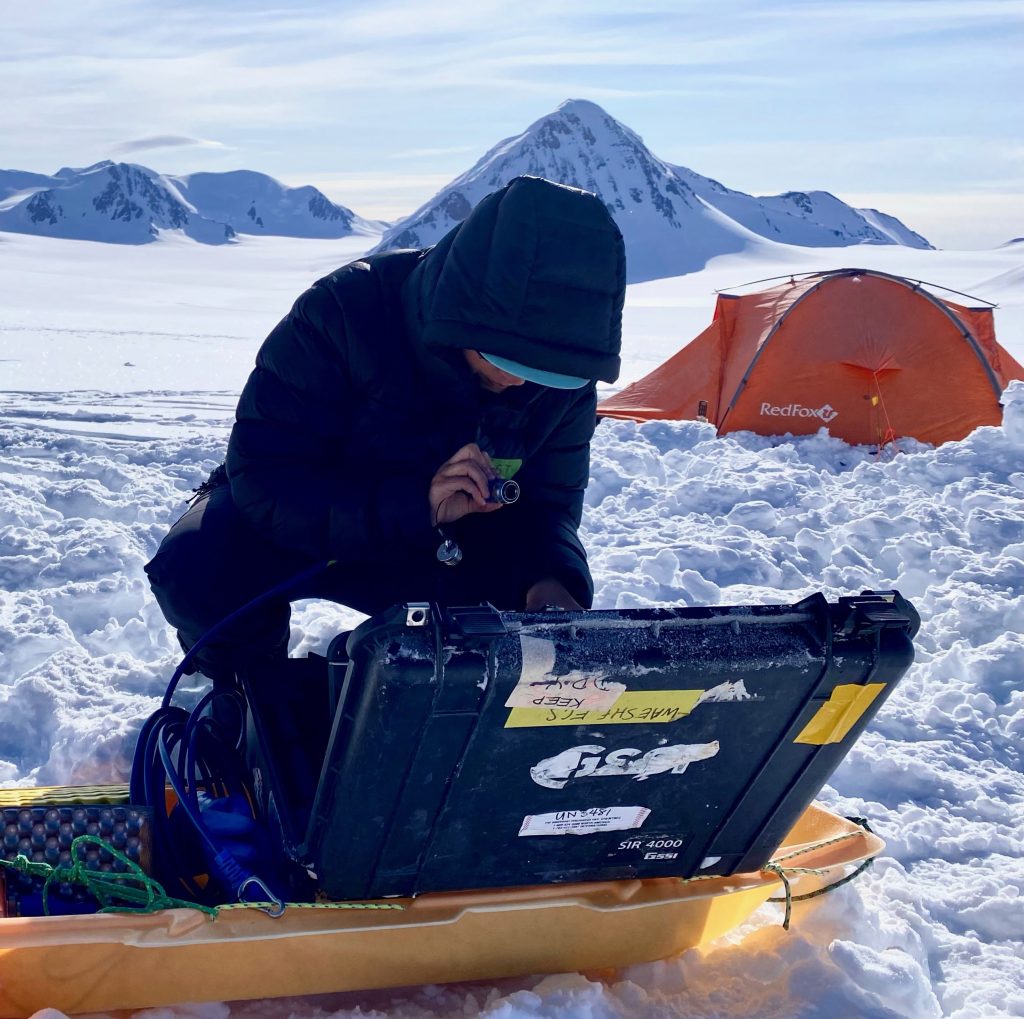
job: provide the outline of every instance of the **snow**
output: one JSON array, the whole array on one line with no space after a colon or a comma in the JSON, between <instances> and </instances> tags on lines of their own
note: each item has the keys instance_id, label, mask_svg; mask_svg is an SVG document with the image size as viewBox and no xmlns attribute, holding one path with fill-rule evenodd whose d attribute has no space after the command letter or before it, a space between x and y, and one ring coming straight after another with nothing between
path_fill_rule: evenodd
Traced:
<instances>
[{"instance_id":1,"label":"snow","mask_svg":"<svg viewBox=\"0 0 1024 1019\"><path fill-rule=\"evenodd\" d=\"M888 847L873 869L851 885L795 908L792 931L781 930L779 907L771 905L707 950L620 971L244 1003L183 1005L146 1014L153 1019L487 1016L491 1019L654 1017L1024 1016L1024 685L1024 383L1007 390L1005 422L934 450L908 440L881 456L820 434L775 440L743 433L717 439L705 424L604 422L597 432L582 532L594 568L598 607L793 601L819 589L832 598L867 588L899 588L922 613L916 663L826 788L823 802L840 813L866 815ZM124 779L135 733L161 693L177 659L177 646L151 598L142 568L193 489L221 459L235 399L260 341L308 282L361 252L365 237L329 242L247 237L232 246L212 247L177 239L139 249L0 233L0 781L25 785ZM842 250L782 248L720 256L701 273L631 286L625 319L624 384L647 371L708 324L716 289L778 274L856 264L920 278L999 301L997 335L1019 360L1024 354L1023 250L1012 245L967 254L874 246ZM320 650L357 615L330 603L306 601L293 614L292 654Z\"/></svg>"}]
</instances>

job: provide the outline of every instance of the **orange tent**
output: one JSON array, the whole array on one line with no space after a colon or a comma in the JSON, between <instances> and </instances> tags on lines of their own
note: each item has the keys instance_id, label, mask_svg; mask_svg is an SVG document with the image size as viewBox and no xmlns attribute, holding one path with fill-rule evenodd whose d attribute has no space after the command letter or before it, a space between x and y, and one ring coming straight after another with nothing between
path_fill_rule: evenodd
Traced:
<instances>
[{"instance_id":1,"label":"orange tent","mask_svg":"<svg viewBox=\"0 0 1024 1019\"><path fill-rule=\"evenodd\" d=\"M719 434L747 429L762 434L811 434L825 425L831 434L853 444L879 445L905 435L933 444L963 438L977 426L1001 423L1000 395L1010 379L1024 379L1024 368L995 339L992 309L966 307L936 297L911 280L871 270L843 269L813 275L746 296L719 295L712 324L667 362L598 406L599 416L632 419L696 419L702 415L717 426Z\"/></svg>"}]
</instances>

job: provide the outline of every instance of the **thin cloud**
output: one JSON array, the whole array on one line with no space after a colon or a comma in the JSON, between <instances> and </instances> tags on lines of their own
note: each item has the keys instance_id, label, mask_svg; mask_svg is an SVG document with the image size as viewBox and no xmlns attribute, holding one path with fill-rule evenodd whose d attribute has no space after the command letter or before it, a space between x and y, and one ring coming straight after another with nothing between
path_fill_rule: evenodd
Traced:
<instances>
[{"instance_id":1,"label":"thin cloud","mask_svg":"<svg viewBox=\"0 0 1024 1019\"><path fill-rule=\"evenodd\" d=\"M394 153L389 158L396 159L414 159L474 152L478 151L478 146L468 145L460 145L462 146L410 149Z\"/></svg>"},{"instance_id":2,"label":"thin cloud","mask_svg":"<svg viewBox=\"0 0 1024 1019\"><path fill-rule=\"evenodd\" d=\"M111 151L115 154L127 154L156 149L196 147L207 149L227 150L229 147L220 142L180 135L156 135L131 140L115 146Z\"/></svg>"},{"instance_id":3,"label":"thin cloud","mask_svg":"<svg viewBox=\"0 0 1024 1019\"><path fill-rule=\"evenodd\" d=\"M410 214L450 182L453 173L388 173L368 171L345 173L327 173L310 171L284 175L285 182L293 186L310 183L332 200L348 207L368 218L393 221Z\"/></svg>"},{"instance_id":4,"label":"thin cloud","mask_svg":"<svg viewBox=\"0 0 1024 1019\"><path fill-rule=\"evenodd\" d=\"M375 0L374 4L225 0L232 16L213 18L198 0L75 0L37 0L5 11L5 51L0 66L0 132L8 160L25 168L87 164L119 154L160 149L192 170L221 168L226 159L305 185L358 166L331 194L362 213L387 218L408 213L500 139L515 136L569 95L594 100L639 134L657 155L756 194L811 188L850 192L1014 193L1022 175L1016 96L1020 62L1013 45L1024 18L1024 0L775 0L770 5L751 0L644 0L638 12L616 0L518 0L513 24L500 0ZM911 124L915 138L888 126ZM311 182L298 166L320 168Z\"/></svg>"}]
</instances>

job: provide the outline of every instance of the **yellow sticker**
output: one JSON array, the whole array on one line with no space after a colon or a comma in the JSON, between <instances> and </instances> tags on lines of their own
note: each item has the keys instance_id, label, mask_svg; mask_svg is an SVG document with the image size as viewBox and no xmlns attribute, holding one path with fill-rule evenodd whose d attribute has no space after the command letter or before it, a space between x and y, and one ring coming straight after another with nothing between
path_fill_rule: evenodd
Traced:
<instances>
[{"instance_id":1,"label":"yellow sticker","mask_svg":"<svg viewBox=\"0 0 1024 1019\"><path fill-rule=\"evenodd\" d=\"M506 728L550 726L563 726L671 722L687 716L693 709L705 690L629 691L620 694L614 704L607 708L590 710L570 707L512 708L505 724Z\"/></svg>"},{"instance_id":2,"label":"yellow sticker","mask_svg":"<svg viewBox=\"0 0 1024 1019\"><path fill-rule=\"evenodd\" d=\"M873 683L861 686L856 684L841 684L834 688L827 702L822 705L796 738L795 743L823 745L841 742L886 685L882 683Z\"/></svg>"}]
</instances>

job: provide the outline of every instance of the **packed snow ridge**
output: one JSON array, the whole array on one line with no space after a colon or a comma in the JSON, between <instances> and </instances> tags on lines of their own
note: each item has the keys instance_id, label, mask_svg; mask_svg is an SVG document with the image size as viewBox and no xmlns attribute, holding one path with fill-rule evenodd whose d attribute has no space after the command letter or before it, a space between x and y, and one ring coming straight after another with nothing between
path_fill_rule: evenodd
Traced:
<instances>
[{"instance_id":1,"label":"packed snow ridge","mask_svg":"<svg viewBox=\"0 0 1024 1019\"><path fill-rule=\"evenodd\" d=\"M425 247L435 243L467 215L482 198L521 174L540 176L597 193L606 204L624 235L630 283L698 271L714 256L777 244L835 247L866 243L931 248L929 243L898 220L876 210L852 208L826 192L788 192L778 196L755 197L728 188L685 167L672 165L655 156L636 133L587 100L567 100L553 113L538 120L523 133L500 142L417 211L389 228L376 250Z\"/></svg>"},{"instance_id":2,"label":"packed snow ridge","mask_svg":"<svg viewBox=\"0 0 1024 1019\"><path fill-rule=\"evenodd\" d=\"M264 174L246 170L178 176L162 175L142 165L104 161L83 169L62 168L52 177L20 171L0 171L0 230L75 239L135 244L156 240L162 231L175 230L197 241L214 244L230 242L240 233L315 238L338 238L356 234L379 234L382 224L359 217L352 210L334 203L312 186L290 188Z\"/></svg>"}]
</instances>

